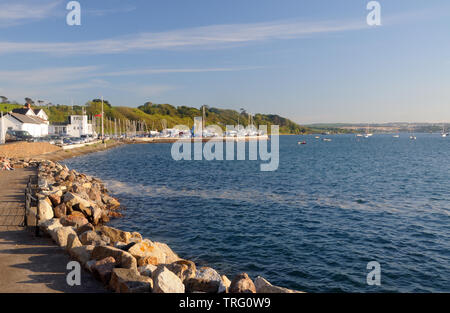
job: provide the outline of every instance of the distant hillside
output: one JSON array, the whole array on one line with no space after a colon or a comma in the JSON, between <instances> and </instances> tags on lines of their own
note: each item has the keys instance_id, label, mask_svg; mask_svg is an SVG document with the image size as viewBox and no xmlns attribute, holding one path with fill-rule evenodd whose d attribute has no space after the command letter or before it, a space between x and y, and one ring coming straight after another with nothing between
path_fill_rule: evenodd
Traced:
<instances>
[{"instance_id":1,"label":"distant hillside","mask_svg":"<svg viewBox=\"0 0 450 313\"><path fill-rule=\"evenodd\" d=\"M201 108L196 108L184 106L180 106L176 107L169 104L155 104L148 102L143 105L136 108L121 106L112 106L108 101L104 101L104 113L106 118L121 120L144 121L149 129L161 130L165 127L172 127L176 125L186 125L189 127L193 127L193 118L197 116L202 116ZM101 100L95 99L87 103L84 107L79 106L56 105L44 106L33 105L32 107L42 107L49 117L50 122L63 122L67 121L68 116L72 114L82 114L83 107L89 115L95 115L101 113ZM206 125L210 125L215 124L225 129L226 125L236 125L238 124L246 126L249 124L249 114L242 109L240 113L234 110L209 107L205 107ZM270 132L270 125L279 125L281 134L303 134L319 131L299 125L286 118L277 115L255 114L253 117L254 126L267 125ZM23 105L13 104L0 103L0 111L7 112L15 108L19 108ZM109 128L106 124L104 128Z\"/></svg>"}]
</instances>

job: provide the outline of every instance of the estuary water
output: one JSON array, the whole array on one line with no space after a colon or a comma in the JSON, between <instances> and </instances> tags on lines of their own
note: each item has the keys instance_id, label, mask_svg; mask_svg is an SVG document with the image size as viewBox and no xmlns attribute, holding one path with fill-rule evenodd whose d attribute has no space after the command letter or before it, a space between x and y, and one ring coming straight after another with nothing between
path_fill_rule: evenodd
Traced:
<instances>
[{"instance_id":1,"label":"estuary water","mask_svg":"<svg viewBox=\"0 0 450 313\"><path fill-rule=\"evenodd\" d=\"M326 136L333 141L325 142L312 136L280 136L280 158L278 171L260 172L261 161L174 161L171 156L171 144L149 144L127 145L110 150L66 160L68 166L104 180L112 194L116 196L126 208L125 217L111 221L110 226L141 233L152 240L166 243L183 258L190 259L201 265L210 266L232 279L235 274L245 271L253 278L260 274L273 284L309 292L450 292L450 138L442 138L437 134L417 134L417 141L410 140L408 134L401 134L401 138L394 138L390 135L375 135L368 139L347 135ZM368 272L367 263L375 260L381 265L381 286L368 285L366 279ZM305 139L307 145L297 145Z\"/></svg>"}]
</instances>

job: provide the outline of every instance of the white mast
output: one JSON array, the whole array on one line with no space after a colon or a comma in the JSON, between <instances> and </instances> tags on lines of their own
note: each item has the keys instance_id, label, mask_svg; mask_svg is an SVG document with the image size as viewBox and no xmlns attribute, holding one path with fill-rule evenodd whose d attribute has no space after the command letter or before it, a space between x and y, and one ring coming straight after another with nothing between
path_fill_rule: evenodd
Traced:
<instances>
[{"instance_id":1,"label":"white mast","mask_svg":"<svg viewBox=\"0 0 450 313\"><path fill-rule=\"evenodd\" d=\"M103 110L103 95L101 98L102 105L101 110L101 119L102 117L101 124L101 138L103 141L104 137L104 128L103 113L104 113Z\"/></svg>"}]
</instances>

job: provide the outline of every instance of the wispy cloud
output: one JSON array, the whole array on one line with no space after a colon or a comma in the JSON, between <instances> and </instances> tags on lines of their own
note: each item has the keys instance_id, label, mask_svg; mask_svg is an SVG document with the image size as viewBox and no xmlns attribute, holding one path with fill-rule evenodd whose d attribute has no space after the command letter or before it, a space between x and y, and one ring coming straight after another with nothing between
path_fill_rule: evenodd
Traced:
<instances>
[{"instance_id":1,"label":"wispy cloud","mask_svg":"<svg viewBox=\"0 0 450 313\"><path fill-rule=\"evenodd\" d=\"M6 2L0 3L0 27L12 26L28 22L40 20L47 18L54 15L58 6L63 2L60 0L49 0L25 1L18 0L13 2Z\"/></svg>"},{"instance_id":2,"label":"wispy cloud","mask_svg":"<svg viewBox=\"0 0 450 313\"><path fill-rule=\"evenodd\" d=\"M106 80L110 77L153 75L177 73L199 73L240 71L247 70L258 69L263 67L228 67L200 68L164 68L130 69L119 71L107 71L103 66L74 66L72 67L60 67L40 68L21 70L0 70L0 92L12 99L22 99L27 96L34 98L44 97L49 98L67 98L68 95L73 95L86 90L97 92L104 91L104 92L130 94L136 95L140 97L149 97L158 96L179 87L176 86L159 84L149 84L144 82L142 78L134 79L135 83L129 82L125 83Z\"/></svg>"},{"instance_id":3,"label":"wispy cloud","mask_svg":"<svg viewBox=\"0 0 450 313\"><path fill-rule=\"evenodd\" d=\"M41 84L74 81L83 78L87 76L91 76L98 67L94 66L84 66L80 67L68 67L48 68L44 68L24 70L0 70L0 83L17 84Z\"/></svg>"},{"instance_id":4,"label":"wispy cloud","mask_svg":"<svg viewBox=\"0 0 450 313\"><path fill-rule=\"evenodd\" d=\"M127 76L150 75L177 73L225 72L251 70L264 68L259 66L247 67L225 67L203 68L157 68L131 69L119 71L106 71L100 66L80 66L78 67L59 67L41 68L22 70L0 70L0 83L17 84L47 84L81 80L82 79L96 79L97 81L105 83L105 80L100 80L99 77L114 77Z\"/></svg>"},{"instance_id":5,"label":"wispy cloud","mask_svg":"<svg viewBox=\"0 0 450 313\"><path fill-rule=\"evenodd\" d=\"M0 53L8 53L31 52L61 55L84 54L107 54L156 50L188 48L217 48L273 40L282 40L306 37L318 34L340 32L362 29L369 27L362 21L348 22L342 21L320 22L277 21L276 22L245 24L235 24L215 25L168 31L163 32L145 33L100 40L73 42L55 42L51 43L31 42L0 42Z\"/></svg>"}]
</instances>

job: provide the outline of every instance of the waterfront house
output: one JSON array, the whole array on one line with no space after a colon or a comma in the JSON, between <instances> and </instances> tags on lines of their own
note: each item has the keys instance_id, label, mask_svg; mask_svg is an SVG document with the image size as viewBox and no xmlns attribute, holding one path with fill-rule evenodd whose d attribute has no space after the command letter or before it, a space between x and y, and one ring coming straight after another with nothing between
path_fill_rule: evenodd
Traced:
<instances>
[{"instance_id":1,"label":"waterfront house","mask_svg":"<svg viewBox=\"0 0 450 313\"><path fill-rule=\"evenodd\" d=\"M75 137L79 137L83 135L94 135L94 132L92 124L93 123L89 123L88 115L70 115L67 122L59 123L52 123L49 127L49 133L51 134L67 136Z\"/></svg>"},{"instance_id":2,"label":"waterfront house","mask_svg":"<svg viewBox=\"0 0 450 313\"><path fill-rule=\"evenodd\" d=\"M15 113L11 112L3 116L2 121L2 132L4 133L8 130L16 130L27 131L34 137L40 137L48 135L48 123L40 118L26 115L24 114ZM1 135L2 138L4 138L4 134Z\"/></svg>"}]
</instances>

